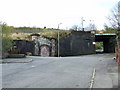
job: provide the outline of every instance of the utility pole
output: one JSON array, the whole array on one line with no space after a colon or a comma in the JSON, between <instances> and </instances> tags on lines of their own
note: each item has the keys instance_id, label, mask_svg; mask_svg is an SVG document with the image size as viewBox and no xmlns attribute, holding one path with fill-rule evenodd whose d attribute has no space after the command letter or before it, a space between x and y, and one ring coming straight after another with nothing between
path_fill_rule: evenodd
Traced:
<instances>
[{"instance_id":1,"label":"utility pole","mask_svg":"<svg viewBox=\"0 0 120 90\"><path fill-rule=\"evenodd\" d=\"M94 30L94 26L95 28L94 24L94 20L90 20L90 29L93 30Z\"/></svg>"}]
</instances>

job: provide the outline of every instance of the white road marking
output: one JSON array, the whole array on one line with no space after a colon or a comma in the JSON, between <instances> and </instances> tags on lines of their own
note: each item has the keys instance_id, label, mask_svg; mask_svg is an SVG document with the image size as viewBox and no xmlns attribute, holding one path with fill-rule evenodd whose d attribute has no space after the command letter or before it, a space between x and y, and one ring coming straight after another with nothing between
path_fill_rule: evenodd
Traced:
<instances>
[{"instance_id":1,"label":"white road marking","mask_svg":"<svg viewBox=\"0 0 120 90\"><path fill-rule=\"evenodd\" d=\"M93 89L94 82L96 71L95 67L93 70L91 82L90 80L90 88L89 86L90 90L91 90L92 87Z\"/></svg>"}]
</instances>

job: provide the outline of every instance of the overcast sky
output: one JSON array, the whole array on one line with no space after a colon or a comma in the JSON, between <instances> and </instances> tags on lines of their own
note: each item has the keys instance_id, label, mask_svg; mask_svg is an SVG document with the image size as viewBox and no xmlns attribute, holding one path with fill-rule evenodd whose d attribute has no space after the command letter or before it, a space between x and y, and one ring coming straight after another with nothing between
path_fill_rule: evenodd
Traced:
<instances>
[{"instance_id":1,"label":"overcast sky","mask_svg":"<svg viewBox=\"0 0 120 90\"><path fill-rule=\"evenodd\" d=\"M107 22L106 16L108 16L110 12L110 11L119 0L0 0L0 21L6 22L8 25L17 26L29 26L33 27L34 26L43 28L45 26L48 28L57 28L59 23L63 23L60 26L61 29L68 29L74 25L82 26L81 25L81 17L83 17L85 19L84 26L88 25L90 23L90 19L94 21L91 23L95 23L98 29L103 29L103 27L104 23L108 23Z\"/></svg>"}]
</instances>

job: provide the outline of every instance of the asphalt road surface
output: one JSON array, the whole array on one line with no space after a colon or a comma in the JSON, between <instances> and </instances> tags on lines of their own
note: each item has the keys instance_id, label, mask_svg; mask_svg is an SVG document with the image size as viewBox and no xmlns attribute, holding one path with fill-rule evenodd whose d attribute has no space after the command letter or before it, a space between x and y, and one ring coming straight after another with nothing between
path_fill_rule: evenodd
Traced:
<instances>
[{"instance_id":1,"label":"asphalt road surface","mask_svg":"<svg viewBox=\"0 0 120 90\"><path fill-rule=\"evenodd\" d=\"M89 88L91 84L91 80L93 75L94 68L95 70L95 74L94 79L93 88L108 88L117 87L118 81L117 71L115 62L113 59L114 54L96 54L94 55L79 56L69 57L46 57L30 56L27 58L32 59L33 59L33 61L28 63L6 63L2 65L2 88Z\"/></svg>"}]
</instances>

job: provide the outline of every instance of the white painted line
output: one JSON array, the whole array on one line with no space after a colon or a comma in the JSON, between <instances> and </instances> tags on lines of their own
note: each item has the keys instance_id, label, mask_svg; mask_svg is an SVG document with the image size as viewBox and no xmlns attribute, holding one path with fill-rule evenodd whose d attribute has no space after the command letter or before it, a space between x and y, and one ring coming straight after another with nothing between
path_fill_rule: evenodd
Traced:
<instances>
[{"instance_id":1,"label":"white painted line","mask_svg":"<svg viewBox=\"0 0 120 90\"><path fill-rule=\"evenodd\" d=\"M95 67L93 70L91 82L90 80L90 88L89 86L90 90L91 90L92 87L93 89L94 82L96 71Z\"/></svg>"}]
</instances>

